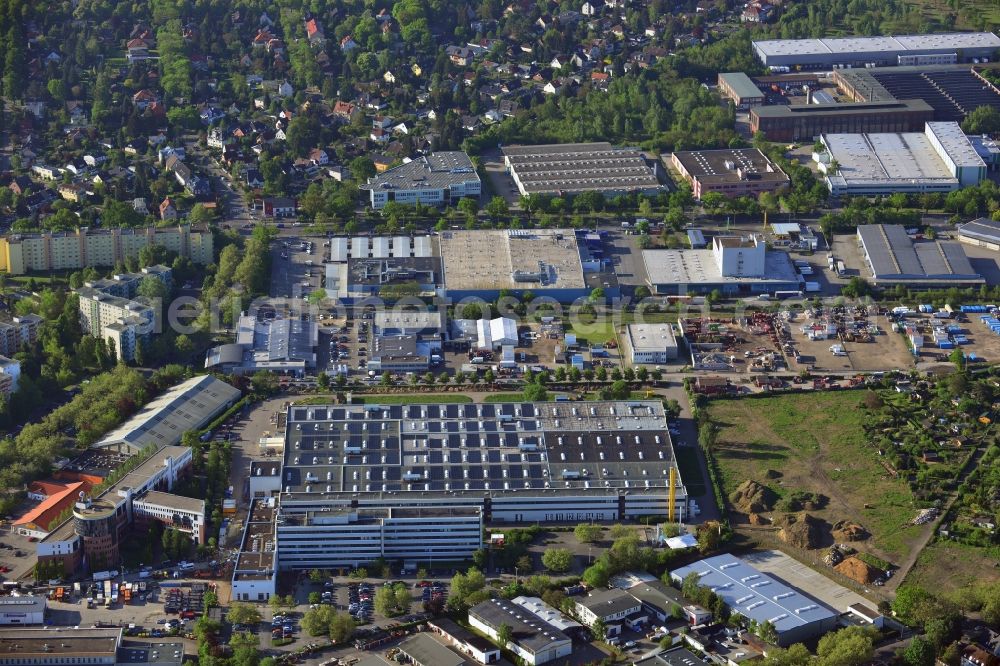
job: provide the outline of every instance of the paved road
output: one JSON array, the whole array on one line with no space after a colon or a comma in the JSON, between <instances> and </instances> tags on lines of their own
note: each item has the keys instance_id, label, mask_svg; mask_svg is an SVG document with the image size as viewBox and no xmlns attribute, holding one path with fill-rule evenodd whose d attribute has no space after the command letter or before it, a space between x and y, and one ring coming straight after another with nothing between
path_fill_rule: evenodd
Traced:
<instances>
[{"instance_id":1,"label":"paved road","mask_svg":"<svg viewBox=\"0 0 1000 666\"><path fill-rule=\"evenodd\" d=\"M185 151L194 158L211 178L214 190L219 193L219 199L221 207L220 218L228 225L238 228L256 223L255 213L250 209L239 186L233 182L231 174L218 162L216 153L210 150L206 150L200 147L196 140L191 137L185 137Z\"/></svg>"},{"instance_id":2,"label":"paved road","mask_svg":"<svg viewBox=\"0 0 1000 666\"><path fill-rule=\"evenodd\" d=\"M698 444L698 438L697 425L692 415L690 401L681 380L675 381L671 380L668 387L656 392L669 399L676 399L682 408L678 423L680 434L674 441L684 442L683 447L695 450L706 493L689 498L696 501L701 511L700 515L688 520L692 523L696 523L711 520L719 520L721 516L721 511L716 502L710 481L705 453Z\"/></svg>"}]
</instances>

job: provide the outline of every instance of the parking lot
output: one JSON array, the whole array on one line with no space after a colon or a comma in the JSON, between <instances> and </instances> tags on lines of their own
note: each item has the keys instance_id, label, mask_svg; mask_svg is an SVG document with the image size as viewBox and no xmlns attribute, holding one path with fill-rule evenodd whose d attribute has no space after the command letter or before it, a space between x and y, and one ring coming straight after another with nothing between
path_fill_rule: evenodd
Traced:
<instances>
[{"instance_id":1,"label":"parking lot","mask_svg":"<svg viewBox=\"0 0 1000 666\"><path fill-rule=\"evenodd\" d=\"M36 553L36 545L29 537L13 532L3 532L0 538L0 574L6 580L18 580L29 576L34 567L37 560Z\"/></svg>"},{"instance_id":2,"label":"parking lot","mask_svg":"<svg viewBox=\"0 0 1000 666\"><path fill-rule=\"evenodd\" d=\"M270 295L274 298L300 299L323 285L323 248L319 239L302 238L295 236L282 236L272 244L271 256L272 262L271 284Z\"/></svg>"}]
</instances>

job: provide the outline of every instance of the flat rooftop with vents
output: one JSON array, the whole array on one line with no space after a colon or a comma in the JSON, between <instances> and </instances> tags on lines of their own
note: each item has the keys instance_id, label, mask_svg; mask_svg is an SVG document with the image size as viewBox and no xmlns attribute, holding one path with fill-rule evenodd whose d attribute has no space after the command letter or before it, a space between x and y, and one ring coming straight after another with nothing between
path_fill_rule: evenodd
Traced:
<instances>
[{"instance_id":1,"label":"flat rooftop with vents","mask_svg":"<svg viewBox=\"0 0 1000 666\"><path fill-rule=\"evenodd\" d=\"M0 629L0 664L54 664L58 663L101 664L115 665L123 630L119 628L78 629L60 628L31 629L20 627L14 629Z\"/></svg>"},{"instance_id":2,"label":"flat rooftop with vents","mask_svg":"<svg viewBox=\"0 0 1000 666\"><path fill-rule=\"evenodd\" d=\"M575 233L570 229L539 229L535 230L457 230L441 232L440 241L446 291L454 298L469 296L494 297L502 290L529 290L538 295L573 298L586 296L589 292L583 269L580 250Z\"/></svg>"},{"instance_id":3,"label":"flat rooftop with vents","mask_svg":"<svg viewBox=\"0 0 1000 666\"><path fill-rule=\"evenodd\" d=\"M410 161L370 178L361 188L369 192L371 206L376 210L384 207L386 203L393 201L404 204L445 205L452 203L463 197L479 197L481 190L481 182L474 165L466 153L459 151L439 151Z\"/></svg>"},{"instance_id":4,"label":"flat rooftop with vents","mask_svg":"<svg viewBox=\"0 0 1000 666\"><path fill-rule=\"evenodd\" d=\"M679 585L690 574L697 575L700 586L714 590L732 611L760 623L769 622L774 625L780 646L784 646L820 635L834 628L837 623L837 613L826 606L767 574L761 572L733 555L725 554L701 560L670 572L672 580Z\"/></svg>"},{"instance_id":5,"label":"flat rooftop with vents","mask_svg":"<svg viewBox=\"0 0 1000 666\"><path fill-rule=\"evenodd\" d=\"M512 177L522 195L535 194L570 195L585 192L601 192L608 196L625 193L656 193L664 189L657 176L658 164L647 160L638 148L617 148L606 142L502 147L505 168Z\"/></svg>"},{"instance_id":6,"label":"flat rooftop with vents","mask_svg":"<svg viewBox=\"0 0 1000 666\"><path fill-rule=\"evenodd\" d=\"M850 134L824 134L819 138L826 148L826 155L818 155L821 170L827 173L827 184L832 194L868 196L898 193L946 192L976 184L986 177L986 165L962 130L957 122L928 122L923 132ZM836 171L830 168L836 162Z\"/></svg>"},{"instance_id":7,"label":"flat rooftop with vents","mask_svg":"<svg viewBox=\"0 0 1000 666\"><path fill-rule=\"evenodd\" d=\"M902 225L862 225L857 228L857 238L868 268L876 285L897 284L934 287L979 285L985 283L985 278L974 270L960 243L949 241L914 241L907 235Z\"/></svg>"},{"instance_id":8,"label":"flat rooftop with vents","mask_svg":"<svg viewBox=\"0 0 1000 666\"><path fill-rule=\"evenodd\" d=\"M600 493L627 489L636 494L667 485L669 468L675 465L669 437L664 431L663 406L651 401L627 402L555 403L540 405L534 403L294 406L289 409L282 486L285 496L328 498L378 496L382 494L435 493L482 498L484 492L568 491Z\"/></svg>"},{"instance_id":9,"label":"flat rooftop with vents","mask_svg":"<svg viewBox=\"0 0 1000 666\"><path fill-rule=\"evenodd\" d=\"M938 60L908 62L907 56L944 56L952 62L960 60L967 61L982 57L991 58L1000 47L1000 38L991 32L961 32L951 33L887 36L856 36L836 38L790 39L757 40L753 42L754 51L764 65L770 67L777 66L815 68L830 67L836 64L858 66L873 63L877 65L930 64Z\"/></svg>"},{"instance_id":10,"label":"flat rooftop with vents","mask_svg":"<svg viewBox=\"0 0 1000 666\"><path fill-rule=\"evenodd\" d=\"M790 185L790 178L759 149L739 149L679 151L672 154L671 163L691 186L695 198L700 200L706 192L716 192L731 197L738 197L772 191Z\"/></svg>"},{"instance_id":11,"label":"flat rooftop with vents","mask_svg":"<svg viewBox=\"0 0 1000 666\"><path fill-rule=\"evenodd\" d=\"M469 609L469 621L472 626L495 639L501 626L505 625L510 627L512 637L510 647L518 656L533 664L540 664L569 654L572 649L572 642L568 636L525 608L503 599L493 599L481 603Z\"/></svg>"}]
</instances>

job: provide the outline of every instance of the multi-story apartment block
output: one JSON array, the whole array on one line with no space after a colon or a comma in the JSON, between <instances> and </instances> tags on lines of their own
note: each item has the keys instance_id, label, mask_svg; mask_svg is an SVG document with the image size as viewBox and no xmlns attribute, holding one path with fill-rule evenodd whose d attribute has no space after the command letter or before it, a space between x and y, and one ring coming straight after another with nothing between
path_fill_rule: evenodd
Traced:
<instances>
[{"instance_id":1,"label":"multi-story apartment block","mask_svg":"<svg viewBox=\"0 0 1000 666\"><path fill-rule=\"evenodd\" d=\"M12 322L0 322L0 355L11 356L24 346L34 344L37 340L40 327L43 320L40 316L33 314L14 317Z\"/></svg>"},{"instance_id":2,"label":"multi-story apartment block","mask_svg":"<svg viewBox=\"0 0 1000 666\"><path fill-rule=\"evenodd\" d=\"M111 295L131 299L137 297L139 285L146 277L156 277L166 286L168 293L172 286L172 269L161 264L143 268L137 273L121 273L115 274L110 278L104 278L87 282L84 285Z\"/></svg>"},{"instance_id":3,"label":"multi-story apartment block","mask_svg":"<svg viewBox=\"0 0 1000 666\"><path fill-rule=\"evenodd\" d=\"M156 312L149 306L130 299L112 295L91 287L85 286L77 290L82 329L88 334L113 342L117 359L125 361L134 360L137 341L146 340L156 331Z\"/></svg>"},{"instance_id":4,"label":"multi-story apartment block","mask_svg":"<svg viewBox=\"0 0 1000 666\"><path fill-rule=\"evenodd\" d=\"M7 396L17 390L21 369L20 362L0 355L0 393Z\"/></svg>"},{"instance_id":5,"label":"multi-story apartment block","mask_svg":"<svg viewBox=\"0 0 1000 666\"><path fill-rule=\"evenodd\" d=\"M159 228L91 230L83 227L72 233L12 234L0 239L0 270L17 276L35 271L74 270L88 267L115 266L130 258L137 258L142 248L152 245L160 245L177 255L190 258L196 264L206 265L214 262L214 247L212 233L206 229L195 229L189 226Z\"/></svg>"}]
</instances>

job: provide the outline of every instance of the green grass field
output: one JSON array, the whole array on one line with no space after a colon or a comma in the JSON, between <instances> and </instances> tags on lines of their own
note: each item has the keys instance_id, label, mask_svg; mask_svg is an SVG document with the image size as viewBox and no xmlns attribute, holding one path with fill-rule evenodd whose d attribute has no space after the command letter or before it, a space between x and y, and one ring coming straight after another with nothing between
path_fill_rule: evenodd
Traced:
<instances>
[{"instance_id":1,"label":"green grass field","mask_svg":"<svg viewBox=\"0 0 1000 666\"><path fill-rule=\"evenodd\" d=\"M366 395L354 396L354 401L366 404L427 404L470 403L474 401L469 397L459 394L426 394L417 393L413 394L400 394Z\"/></svg>"},{"instance_id":2,"label":"green grass field","mask_svg":"<svg viewBox=\"0 0 1000 666\"><path fill-rule=\"evenodd\" d=\"M385 404L389 405L400 404L423 404L472 403L472 399L467 396L459 394L432 394L414 393L412 394L352 395L353 402L357 404ZM333 396L314 396L295 401L296 405L321 404L330 404L333 400Z\"/></svg>"},{"instance_id":3,"label":"green grass field","mask_svg":"<svg viewBox=\"0 0 1000 666\"><path fill-rule=\"evenodd\" d=\"M826 507L813 513L831 523L845 519L861 523L873 536L871 544L878 554L898 560L921 529L907 525L918 511L908 487L903 479L893 479L881 464L876 450L868 445L863 429L866 413L861 405L862 391L794 393L755 399L713 401L708 408L711 418L720 430L713 452L721 473L726 497L743 481L752 479L768 486L781 497L795 490L820 493L830 498ZM767 479L769 469L779 473L779 478Z\"/></svg>"},{"instance_id":4,"label":"green grass field","mask_svg":"<svg viewBox=\"0 0 1000 666\"><path fill-rule=\"evenodd\" d=\"M614 322L607 320L598 320L591 323L584 317L583 321L576 322L575 324L567 322L566 333L575 333L579 341L591 344L603 344L610 340L616 340Z\"/></svg>"},{"instance_id":5,"label":"green grass field","mask_svg":"<svg viewBox=\"0 0 1000 666\"><path fill-rule=\"evenodd\" d=\"M523 393L496 393L484 397L483 402L488 403L523 402ZM549 398L550 400L554 399L554 396L550 395Z\"/></svg>"}]
</instances>

